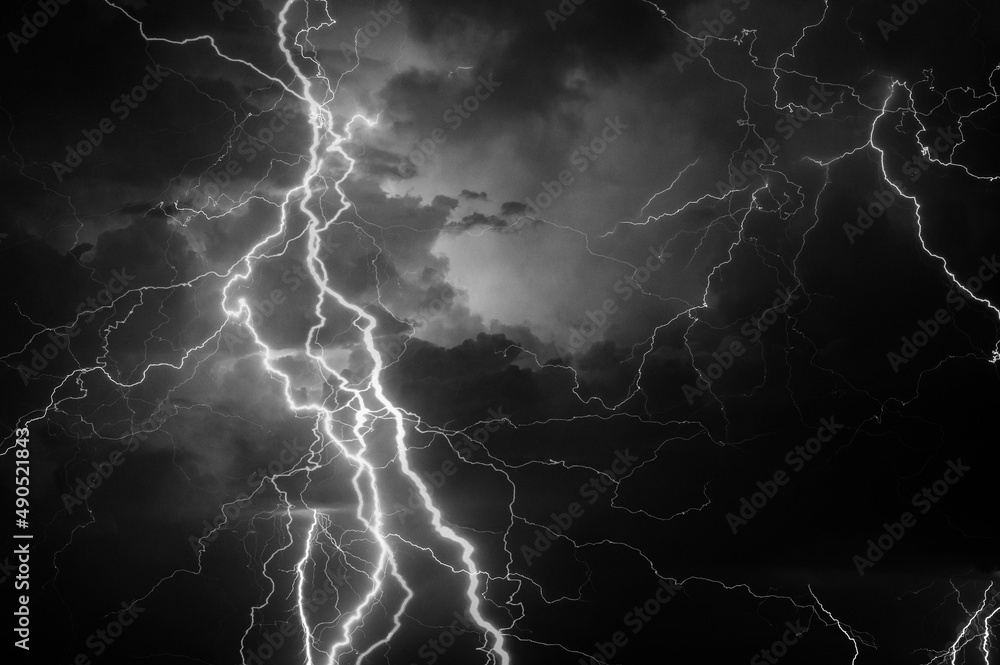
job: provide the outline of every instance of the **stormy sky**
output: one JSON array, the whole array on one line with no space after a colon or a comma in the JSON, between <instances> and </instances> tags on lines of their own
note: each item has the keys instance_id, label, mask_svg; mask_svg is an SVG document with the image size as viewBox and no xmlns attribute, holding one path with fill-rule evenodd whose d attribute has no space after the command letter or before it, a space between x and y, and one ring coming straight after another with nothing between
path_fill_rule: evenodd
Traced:
<instances>
[{"instance_id":1,"label":"stormy sky","mask_svg":"<svg viewBox=\"0 0 1000 665\"><path fill-rule=\"evenodd\" d=\"M988 663L1000 644L1000 547L994 486L1000 323L996 212L1000 9L988 2L817 0L371 0L35 0L5 8L0 267L3 283L3 487L11 528L0 548L0 587L18 662L259 664L636 663L656 658L724 663Z\"/></svg>"}]
</instances>

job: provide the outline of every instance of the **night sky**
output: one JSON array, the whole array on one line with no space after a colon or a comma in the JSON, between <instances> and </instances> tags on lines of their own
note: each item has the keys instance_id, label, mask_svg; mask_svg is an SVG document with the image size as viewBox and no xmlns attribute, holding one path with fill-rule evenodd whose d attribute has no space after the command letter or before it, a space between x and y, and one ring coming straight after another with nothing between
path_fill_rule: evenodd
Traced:
<instances>
[{"instance_id":1,"label":"night sky","mask_svg":"<svg viewBox=\"0 0 1000 665\"><path fill-rule=\"evenodd\" d=\"M4 529L0 549L4 628L19 663L182 665L737 663L988 665L1000 658L1000 523L997 519L995 418L1000 401L1000 236L995 205L1000 195L1000 5L984 0L350 0L33 0L5 7L0 105L0 276Z\"/></svg>"}]
</instances>

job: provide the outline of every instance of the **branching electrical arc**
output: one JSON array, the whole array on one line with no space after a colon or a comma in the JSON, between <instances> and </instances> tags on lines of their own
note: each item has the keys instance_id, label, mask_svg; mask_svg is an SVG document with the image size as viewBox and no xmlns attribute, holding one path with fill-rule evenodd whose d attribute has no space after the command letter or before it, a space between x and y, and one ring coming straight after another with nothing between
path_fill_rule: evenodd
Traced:
<instances>
[{"instance_id":1,"label":"branching electrical arc","mask_svg":"<svg viewBox=\"0 0 1000 665\"><path fill-rule=\"evenodd\" d=\"M348 230L381 252L375 235L348 215L353 206L343 185L354 174L356 160L350 153L353 127L377 125L378 117L337 118L331 107L342 81L361 66L361 58L335 80L328 75L310 40L336 24L336 11L327 1L287 0L278 15L275 38L288 80L244 59L227 55L210 34L175 40L148 34L142 22L112 0L106 3L132 21L145 41L180 49L207 44L214 56L267 82L300 105L310 124L310 142L300 155L301 177L276 202L249 191L235 200L212 199L203 207L188 207L178 200L161 204L178 225L195 216L223 217L256 200L280 209L280 222L225 272L209 272L180 284L124 290L109 304L85 311L64 327L41 327L20 352L47 333L63 333L91 313L110 312L116 316L102 331L104 353L93 366L80 367L60 379L44 409L26 416L19 425L28 426L87 396L87 382L102 379L125 391L139 387L152 375L176 374L179 389L218 348L227 326L245 327L269 376L281 387L288 410L311 421L314 441L291 468L263 477L254 493L276 492L284 509L280 514L254 516L273 520L285 535L282 544L262 564L271 588L261 603L248 608L244 647L261 615L282 592L278 556L295 553L292 589L302 630L301 659L308 665L361 662L392 647L417 592L400 559L402 552L428 556L463 582L465 608L479 639L477 662L513 664L511 644L523 642L589 658L576 648L543 642L517 630L525 607L518 595L534 593L546 604L556 604L542 583L515 569L511 532L516 525L547 528L515 512L517 486L509 471L533 465L604 472L552 459L512 464L486 452L465 462L482 466L501 476L510 490L509 519L503 541L506 569L492 572L470 540L451 524L410 459L408 432L462 440L468 431L435 428L393 402L384 385L387 363L375 342L381 313L394 317L378 295L372 303L356 302L336 289L323 253L331 233ZM755 212L772 212L785 220L808 205L803 187L788 179L772 153L758 166L760 179L725 191L704 193L661 214L646 214L656 200L669 194L701 160L688 164L642 206L635 221L622 221L600 237L612 236L623 227L655 226L697 206L709 205L716 216L700 230L696 255L713 227L736 227L726 258L707 275L701 302L688 303L671 319L658 324L648 339L631 349L640 365L624 399L615 405L582 394L580 378L570 363L546 364L574 375L573 397L602 411L582 418L637 418L618 410L643 392L643 369L660 333L682 323L692 369L712 387L696 361L690 337L710 307L711 286L741 244L750 245L768 266L767 251L745 235L746 220ZM218 281L225 322L173 362L150 363L125 377L110 358L109 335L146 304L147 297ZM935 156L920 137L929 131L915 99L917 87L934 85L930 77L916 82L893 80L886 89L881 107L864 106L872 115L868 140L831 159L808 159L828 173L832 164L864 150L877 154L883 181L913 206L920 245L951 283L1000 318L1000 307L966 288L943 256L934 253L924 241L920 201L892 179L876 133L887 123L917 122L914 138L923 155L940 167L960 170L969 178L995 182L998 176L981 175L951 157ZM315 296L312 325L297 348L279 348L268 342L243 291L255 284L255 268L292 251L299 243L306 249L305 263ZM774 78L773 111L826 117L847 97L861 98L848 84L821 80L792 68L800 42L827 19L829 0L819 21L805 27L795 45L768 66L753 55L755 30L715 40L748 47L755 68ZM853 651L855 664L864 651L877 649L874 639L835 617L812 589L803 597L769 594L703 577L674 578L632 543L606 539L589 541L557 534L574 548L616 547L643 560L656 577L688 591L704 584L759 599L775 599L805 611L822 626L839 633ZM356 501L355 528L341 528L323 506L311 505L300 488L294 496L285 480L304 477L306 487L330 459L346 460L355 471L351 481ZM997 643L996 626L1000 597L991 582L971 609L960 602L968 619L947 651L928 651L928 665L955 664L965 648L978 648L987 664ZM320 621L307 611L313 583L333 558L345 560L357 599L337 598L336 615ZM784 76L795 75L837 92L835 105L823 111L781 101L778 86ZM418 497L427 533L409 538L389 524L402 483ZM613 509L663 522L712 505L710 484L704 485L704 502L665 517L619 503L619 488L648 458L623 476L607 478ZM324 343L339 334L358 340L364 356L365 372L344 372ZM719 72L707 49L698 56L722 82L742 89L745 139L768 143L751 120L748 86ZM808 301L810 297L798 275L799 259L810 235L807 229L791 265L780 266L793 280L783 287ZM177 576L201 573L201 557L225 523L199 538L198 570L173 572L135 602L153 597L158 587ZM977 96L978 108L959 119L958 126L997 103L999 93L993 88ZM707 47L704 39L685 32L665 10L648 0L652 13L682 35ZM492 582L513 583L505 605L487 596ZM307 385L289 369L289 359L308 367L313 382ZM583 235L587 251L596 256L585 233L540 218L535 221ZM528 429L560 419L520 423L501 418L505 426ZM796 192L798 200L771 194L777 183ZM668 258L671 241L690 231L680 231L660 248L660 259ZM715 434L695 421L683 421L716 442ZM819 205L829 179L815 196L815 224L819 224ZM349 333L334 331L341 317L350 321ZM1000 361L1000 338L990 357L981 360ZM78 424L96 436L100 429L83 420ZM726 422L730 421L723 399L715 398ZM527 349L518 349L542 366L541 359ZM791 318L791 330L808 343ZM691 439L682 435L659 444ZM55 559L72 547L72 537ZM952 91L935 93L944 101ZM873 418L886 407L878 403Z\"/></svg>"}]
</instances>

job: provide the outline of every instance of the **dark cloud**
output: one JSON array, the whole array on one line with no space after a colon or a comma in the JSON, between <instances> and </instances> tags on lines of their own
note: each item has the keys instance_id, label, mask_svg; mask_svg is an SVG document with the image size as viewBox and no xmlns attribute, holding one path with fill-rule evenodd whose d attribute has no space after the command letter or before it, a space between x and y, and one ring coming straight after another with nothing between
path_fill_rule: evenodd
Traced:
<instances>
[{"instance_id":1,"label":"dark cloud","mask_svg":"<svg viewBox=\"0 0 1000 665\"><path fill-rule=\"evenodd\" d=\"M1000 10L982 3L925 4L886 35L897 2L614 2L442 0L307 5L314 31L276 33L280 5L256 1L119 3L153 36L190 43L145 42L135 21L106 1L73 0L15 52L0 102L3 136L0 260L6 345L1 353L8 433L30 419L33 646L45 662L72 662L124 600L141 598L147 612L100 660L225 663L290 616L301 552L316 552L313 563L366 565L374 553L358 515L359 454L381 478L377 495L399 548L398 570L417 592L395 641L370 657L410 663L467 596L452 573L454 545L437 549L425 515L408 515L395 426L376 397L383 392L404 415L404 452L451 526L474 544L486 616L507 623L513 661L575 662L612 638L628 612L647 601L662 576L695 578L615 657L627 663L649 648L720 662L745 662L781 636L773 627L800 618L811 627L790 657L816 663L855 646L813 609L813 593L836 618L867 634L858 658L910 663L930 649L943 654L969 619L968 607L977 607L997 571L995 501L988 478L997 461L984 427L997 399L998 286L993 75L1000 52L990 33ZM971 468L865 576L853 560L958 458ZM319 89L321 72L336 80L337 92L322 99L343 138L312 154L317 127L278 38L300 50L291 60ZM95 488L86 485L165 399L176 408ZM730 518L778 472L790 478L734 536ZM530 565L523 554L576 501L585 512ZM369 582L359 573L330 600L326 639ZM799 468L788 461L826 419L844 426ZM160 66L168 73L122 118L114 105ZM728 9L722 35L697 55L684 34L715 26ZM310 263L306 229L323 224L318 261ZM630 469L612 486L599 480L624 455ZM34 5L11 5L8 30L17 30ZM464 647L468 634L438 662L469 662ZM922 146L941 138L938 164L921 158ZM307 564L307 588L331 571ZM301 26L307 6L296 4L285 17ZM305 548L312 514L326 519ZM275 664L302 656L286 645ZM374 384L372 350L385 368ZM109 117L115 131L89 137ZM360 321L373 320L371 350ZM379 607L393 610L395 586Z\"/></svg>"},{"instance_id":2,"label":"dark cloud","mask_svg":"<svg viewBox=\"0 0 1000 665\"><path fill-rule=\"evenodd\" d=\"M506 220L493 215L487 215L477 212L465 216L458 222L453 223L448 226L449 230L465 231L477 228L481 228L497 230L507 228L508 224Z\"/></svg>"},{"instance_id":3,"label":"dark cloud","mask_svg":"<svg viewBox=\"0 0 1000 665\"><path fill-rule=\"evenodd\" d=\"M459 202L458 200L444 195L436 195L431 203L432 207L437 208L452 210L458 206Z\"/></svg>"},{"instance_id":4,"label":"dark cloud","mask_svg":"<svg viewBox=\"0 0 1000 665\"><path fill-rule=\"evenodd\" d=\"M509 201L502 204L501 211L501 215L506 216L515 216L524 215L527 208L526 204L518 202Z\"/></svg>"}]
</instances>

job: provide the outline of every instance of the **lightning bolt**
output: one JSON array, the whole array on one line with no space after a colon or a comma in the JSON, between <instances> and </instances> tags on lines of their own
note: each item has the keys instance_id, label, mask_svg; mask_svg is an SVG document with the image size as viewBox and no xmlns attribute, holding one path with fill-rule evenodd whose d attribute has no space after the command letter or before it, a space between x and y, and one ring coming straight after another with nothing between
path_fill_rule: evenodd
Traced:
<instances>
[{"instance_id":1,"label":"lightning bolt","mask_svg":"<svg viewBox=\"0 0 1000 665\"><path fill-rule=\"evenodd\" d=\"M961 627L955 640L947 649L931 653L931 660L925 665L958 665L967 661L965 656L959 661L960 655L968 648L974 648L977 642L985 665L990 665L994 647L995 637L991 631L990 622L1000 611L1000 596L994 588L996 582L991 580L982 593L982 599L974 609L968 609L960 602L962 609L967 615L968 619ZM961 591L952 583L955 596L961 600Z\"/></svg>"},{"instance_id":2,"label":"lightning bolt","mask_svg":"<svg viewBox=\"0 0 1000 665\"><path fill-rule=\"evenodd\" d=\"M61 378L44 410L26 420L26 425L88 395L85 382L91 374L105 377L122 390L137 387L155 370L194 373L218 345L226 325L247 329L266 372L280 385L288 412L311 420L315 441L299 465L261 481L280 496L286 542L264 562L264 574L271 584L270 594L251 609L241 648L280 585L270 574L281 553L296 552L291 586L307 665L361 662L397 638L416 592L401 560L408 554L429 555L438 566L463 580L463 604L477 629L488 663L510 664L509 639L582 652L513 635L516 620L505 626L488 618L487 590L492 579L518 582L508 607L524 583L535 586L546 605L570 598L548 599L541 585L511 569L510 530L516 522L545 528L515 513L516 485L508 471L530 465L584 469L600 475L600 470L555 460L508 464L487 452L468 463L487 467L501 474L511 487L510 520L502 542L509 561L504 575L496 579L477 564L478 553L470 540L448 523L410 458L411 432L460 436L463 432L431 427L393 403L383 386L387 364L377 346L378 319L371 309L383 306L378 285L374 302L360 302L333 287L335 280L321 251L331 234L349 231L377 246L367 230L349 219L355 208L344 188L357 163L347 150L355 125L376 126L380 118L357 115L342 120L332 111L342 81L362 64L360 59L334 80L312 52L312 35L336 23L326 2L287 0L278 15L277 43L291 80L267 72L247 60L227 55L210 34L177 40L147 35L143 23L110 0L106 3L133 21L145 41L180 47L206 43L216 56L269 82L302 105L311 127L300 180L273 204L280 212L279 223L225 271L207 273L182 284L128 290L110 304L79 314L73 324L39 330L21 351L44 333L68 330L83 316L106 311L114 318L102 331L103 351L94 367L81 368ZM768 252L746 236L747 221L753 213L776 211L785 220L807 205L773 199L772 186L784 182L802 193L802 187L789 181L769 157L756 181L723 194L700 193L660 214L648 213L654 203L673 195L684 177L700 165L701 157L682 168L668 186L651 194L633 221L624 221L600 237L614 236L620 226L640 227L665 222L699 206L710 204L714 217L698 232L679 231L660 250L685 233L698 233L692 263L714 228L732 232L725 258L711 267L696 303L640 290L644 295L681 303L681 310L633 348L640 365L625 398L615 405L580 395L580 377L570 363L551 365L574 374L573 394L585 405L597 404L602 413L567 420L624 418L661 423L619 411L643 392L643 368L654 350L658 334L681 321L692 370L704 379L691 344L703 312L711 308L710 289L742 245L749 245L779 277L783 268L791 277L791 290L807 294L798 274L798 262L811 229L819 224L819 203L830 179L814 197L814 226L804 232L792 265L770 265ZM118 377L111 362L108 337L153 297L213 280L221 280L223 324L174 363L150 363L136 376ZM291 348L274 347L240 289L252 285L259 266L290 253L297 242L305 246L305 262L315 298L311 325L301 343ZM863 149L877 152L883 178L916 209L916 224L922 248L965 293L1000 316L999 308L965 288L943 257L933 253L924 242L919 200L894 183L888 175L885 150L875 141L877 124L897 114L918 118L914 85L892 80L881 108L864 107L873 113L868 140L831 159L807 159L823 170ZM281 481L303 472L309 480L332 459L345 459L355 471L350 481L356 498L355 527L339 534L333 511L287 492ZM309 600L316 575L335 556L354 560L350 568L362 586L355 603L339 602L334 620L320 621L310 615ZM952 645L931 662L956 664L959 652L978 641L986 663L996 642L989 626L999 611L992 582ZM810 602L752 591L747 586L692 576L680 584L703 582L746 591L756 599L783 599L797 608L810 608L823 625L837 630L853 646L855 663L863 646L874 648L871 639L832 615L809 586ZM718 40L749 45L754 66L774 75L774 111L806 110L812 118L830 114L779 101L778 82L784 74L808 75L780 66L791 60L807 32L827 20L828 0L818 21L806 27L791 49L768 66L753 57L754 31ZM392 499L403 486L414 489L428 522L430 546L409 538L390 525ZM364 373L349 372L340 367L327 339L346 334L335 330L339 317L346 317L364 358ZM621 478L612 478L612 508L663 523L711 505L706 484L703 504L664 517L618 504ZM638 557L660 579L665 580L652 559L630 543L605 539L586 541L562 535L574 547L616 547ZM742 89L745 137L763 140L750 119L748 87L717 72L708 51L698 56L720 80ZM176 207L180 211L213 219L232 213L259 196L248 195L223 206L222 196L203 209ZM699 432L665 440L653 451L652 460L665 444L702 435L721 446L705 426L685 420ZM970 177L990 182L997 178L973 173L953 158L932 160L942 168L960 168ZM582 236L589 254L639 268L591 250L588 234L547 220L535 220ZM646 0L674 29L696 40L650 0ZM909 103L893 111L890 107L899 92L905 90ZM355 543L372 544L372 551L358 554L351 549ZM725 400L709 390L726 421ZM214 531L201 538L200 559ZM524 428L558 422L554 419L519 425ZM290 360L309 371L292 372ZM1000 342L991 360L1000 360ZM539 362L537 355L515 346Z\"/></svg>"},{"instance_id":3,"label":"lightning bolt","mask_svg":"<svg viewBox=\"0 0 1000 665\"><path fill-rule=\"evenodd\" d=\"M319 255L323 234L340 222L352 205L341 186L354 170L355 160L343 150L354 121L376 122L356 115L339 132L330 106L340 84L333 85L316 59L311 61L318 67L317 77L309 77L296 62L292 43L303 49L298 39L314 28L301 29L294 40L287 39L289 13L297 0L288 0L279 15L280 48L301 89L297 96L306 101L312 124L312 141L308 151L310 161L300 187L291 190L285 200L279 230L256 246L245 259L246 271L233 277L223 291L227 304L232 286L249 277L261 250L288 227L288 212L295 197L298 209L308 220L305 235L308 245L307 267L319 294L314 309L316 320L299 354L309 359L327 384L347 393L354 409L353 438L355 449L335 432L336 410L323 401L296 402L292 394L293 378L279 369L273 361L282 355L267 345L252 324L250 307L244 299L237 300L235 309L226 304L226 314L249 327L269 372L283 383L288 407L293 411L314 412L329 445L336 446L357 468L354 483L358 498L357 517L378 545L378 557L370 576L372 584L361 603L347 613L340 629L342 638L322 650L328 663L338 663L342 654L353 649L353 635L377 602L384 600L386 575L390 575L405 589L405 599L398 603L391 629L356 657L359 663L379 646L386 644L401 627L401 617L414 593L399 570L386 526L379 476L381 471L366 455L378 445L375 421L386 418L392 421L395 451L404 476L415 486L432 518L433 528L440 537L460 548L461 567L453 570L467 576L468 611L488 640L490 651L500 664L509 662L503 633L483 616L480 594L480 574L474 559L475 551L470 542L444 523L440 510L436 507L425 484L409 462L403 413L388 399L382 385L383 361L374 341L377 318L330 287L329 271ZM319 337L328 324L324 308L332 302L351 313L372 367L364 381L351 381L333 367L326 355ZM306 599L304 571L312 556L313 537L322 515L314 509L302 557L298 563L299 615L308 636L313 634L305 612ZM348 165L332 185L342 205L331 217L325 217L320 204L321 193L328 187L326 173L335 169L332 158ZM307 647L309 665L315 662ZM362 478L367 485L366 492L361 490Z\"/></svg>"},{"instance_id":4,"label":"lightning bolt","mask_svg":"<svg viewBox=\"0 0 1000 665\"><path fill-rule=\"evenodd\" d=\"M361 59L334 83L318 60L306 54L310 33L335 24L324 1L318 22L310 23L310 4L304 0L287 0L278 15L277 44L293 77L290 82L267 73L249 61L227 55L209 34L177 40L147 35L143 23L109 0L107 4L134 22L145 41L181 47L205 42L221 59L252 71L303 104L312 128L307 165L298 185L289 189L280 203L280 222L225 273L212 272L180 285L135 289L118 296L111 304L81 313L71 325L39 331L24 348L43 333L71 328L83 316L117 308L139 295L126 314L101 331L106 356L108 335L144 304L146 295L190 287L214 277L224 279L221 305L227 321L202 343L187 350L179 363L150 363L135 382L115 379L100 359L97 367L76 370L61 380L44 411L26 419L26 425L60 409L67 398L56 397L62 389L75 383L86 397L82 382L89 373L99 372L124 390L141 384L154 369L182 369L202 363L197 354L219 343L225 325L242 325L248 330L268 374L281 384L288 410L314 419L318 445L310 450L308 465L262 481L278 491L286 508L285 531L289 541L264 563L264 574L277 555L296 546L292 523L302 511L308 516L299 559L294 568L297 615L304 634L303 647L307 663L340 663L352 657L357 664L393 638L402 626L402 618L414 594L399 565L396 541L425 554L454 574L464 577L467 612L480 633L490 663L510 663L504 631L484 616L484 575L476 565L476 552L471 542L446 523L424 481L409 462L405 414L387 398L382 381L384 362L375 344L376 317L335 289L320 251L325 233L347 222L344 215L353 207L342 187L354 171L355 161L345 150L354 123L376 124L378 120L356 115L340 127L331 109L342 78L355 70ZM335 628L340 637L329 638L327 623L311 624L307 609L310 589L309 571L330 556L323 543L332 538L330 517L320 508L306 506L304 511L293 510L293 501L277 482L303 469L307 474L320 468L320 458L345 457L355 469L352 484L357 497L356 519L362 528L351 538L374 542L376 553L359 571L369 586L355 606L340 609ZM249 302L233 293L252 279L255 268L264 261L285 255L296 240L307 246L306 265L317 295L313 312L315 320L300 348L293 350L271 348L255 321ZM393 532L386 524L390 463L377 463L376 458L393 459L400 475L416 489L438 541L437 547L422 547ZM334 367L321 338L327 331L331 308L348 313L370 366L367 376L351 377ZM328 398L297 398L296 377L280 363L291 358L307 362L318 384L330 389ZM394 605L390 625L362 651L360 629L378 608ZM245 641L259 613L270 602L277 584L271 579L272 591L261 605L252 608ZM332 214L326 211L323 198L332 192L340 202ZM297 11L305 16L302 29L292 28L290 16ZM307 220L301 232L292 232L296 214ZM200 538L199 565L208 539L215 531ZM248 201L242 199L221 214L228 214ZM333 541L334 550L345 554L345 547ZM300 63L310 63L315 69L308 73ZM342 421L343 409L353 415ZM210 217L208 211L187 209Z\"/></svg>"}]
</instances>

